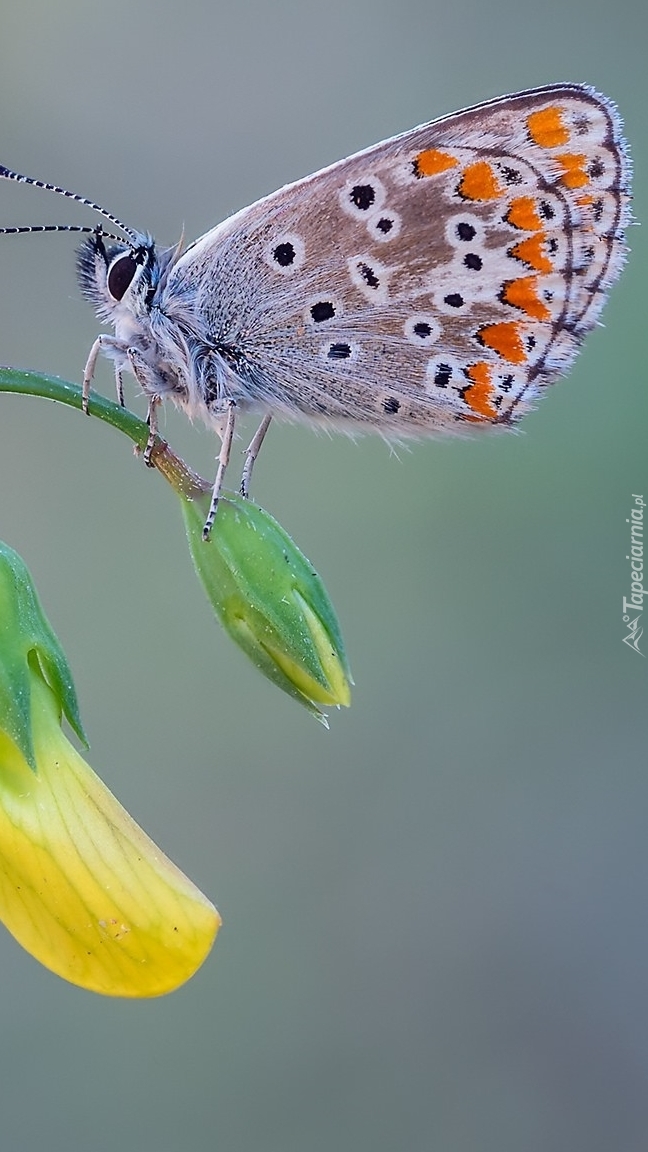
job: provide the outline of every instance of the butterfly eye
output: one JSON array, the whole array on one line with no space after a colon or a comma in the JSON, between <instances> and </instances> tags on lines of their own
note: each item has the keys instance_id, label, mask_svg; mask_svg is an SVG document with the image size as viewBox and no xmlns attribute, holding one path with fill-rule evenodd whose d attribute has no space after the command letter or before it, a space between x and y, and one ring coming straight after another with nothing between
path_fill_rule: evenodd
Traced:
<instances>
[{"instance_id":1,"label":"butterfly eye","mask_svg":"<svg viewBox=\"0 0 648 1152\"><path fill-rule=\"evenodd\" d=\"M133 279L139 263L131 253L127 253L117 257L113 262L108 272L107 283L108 290L115 301L121 301Z\"/></svg>"}]
</instances>

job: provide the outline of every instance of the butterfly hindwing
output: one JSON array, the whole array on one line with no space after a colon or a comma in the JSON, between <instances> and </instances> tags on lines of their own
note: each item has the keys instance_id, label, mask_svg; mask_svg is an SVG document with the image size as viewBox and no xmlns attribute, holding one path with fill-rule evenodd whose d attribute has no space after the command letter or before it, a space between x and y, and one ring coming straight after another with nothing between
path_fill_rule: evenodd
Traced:
<instances>
[{"instance_id":1,"label":"butterfly hindwing","mask_svg":"<svg viewBox=\"0 0 648 1152\"><path fill-rule=\"evenodd\" d=\"M398 435L458 430L466 426L514 422L527 410L538 388L567 370L587 330L591 328L624 259L623 229L628 220L629 172L617 114L607 100L581 86L556 86L483 104L405 133L276 192L207 233L180 258L169 279L169 293L197 284L196 308L211 343L226 350L236 371L228 390L236 401L307 418L370 424Z\"/></svg>"}]
</instances>

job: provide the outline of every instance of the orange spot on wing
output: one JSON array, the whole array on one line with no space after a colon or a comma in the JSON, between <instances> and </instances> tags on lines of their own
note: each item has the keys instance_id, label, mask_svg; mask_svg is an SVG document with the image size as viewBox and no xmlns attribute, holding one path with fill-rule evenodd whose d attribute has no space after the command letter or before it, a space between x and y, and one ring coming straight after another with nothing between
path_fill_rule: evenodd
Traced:
<instances>
[{"instance_id":1,"label":"orange spot on wing","mask_svg":"<svg viewBox=\"0 0 648 1152\"><path fill-rule=\"evenodd\" d=\"M500 323L484 326L477 332L477 337L481 344L492 349L509 362L514 363L523 363L527 359L520 332L519 324L514 323Z\"/></svg>"},{"instance_id":2,"label":"orange spot on wing","mask_svg":"<svg viewBox=\"0 0 648 1152\"><path fill-rule=\"evenodd\" d=\"M498 182L491 166L485 161L479 161L464 168L458 191L463 198L471 200L483 200L494 199L502 195L503 190Z\"/></svg>"},{"instance_id":3,"label":"orange spot on wing","mask_svg":"<svg viewBox=\"0 0 648 1152\"><path fill-rule=\"evenodd\" d=\"M584 167L587 159L586 154L576 154L566 153L556 156L556 160L563 166L563 172L560 178L563 184L569 188L577 188L590 183L589 177Z\"/></svg>"},{"instance_id":4,"label":"orange spot on wing","mask_svg":"<svg viewBox=\"0 0 648 1152\"><path fill-rule=\"evenodd\" d=\"M561 109L556 106L551 106L529 114L527 121L527 128L532 141L542 148L553 148L566 144L569 140L569 131L563 122Z\"/></svg>"},{"instance_id":5,"label":"orange spot on wing","mask_svg":"<svg viewBox=\"0 0 648 1152\"><path fill-rule=\"evenodd\" d=\"M520 309L534 319L541 321L551 321L551 314L548 308L539 298L537 292L537 277L522 277L506 283L501 294L502 302Z\"/></svg>"},{"instance_id":6,"label":"orange spot on wing","mask_svg":"<svg viewBox=\"0 0 648 1152\"><path fill-rule=\"evenodd\" d=\"M537 231L542 229L543 225L537 210L535 200L530 196L514 198L505 216L505 220L514 227L529 231Z\"/></svg>"},{"instance_id":7,"label":"orange spot on wing","mask_svg":"<svg viewBox=\"0 0 648 1152\"><path fill-rule=\"evenodd\" d=\"M546 235L543 231L519 242L510 249L510 255L526 263L539 272L547 273L552 271L553 266L547 255L543 246L546 240Z\"/></svg>"},{"instance_id":8,"label":"orange spot on wing","mask_svg":"<svg viewBox=\"0 0 648 1152\"><path fill-rule=\"evenodd\" d=\"M598 197L593 194L583 194L575 198L576 204L583 209L582 218L580 224L580 228L585 232L595 232L596 228L593 222L593 213L588 211L597 201Z\"/></svg>"},{"instance_id":9,"label":"orange spot on wing","mask_svg":"<svg viewBox=\"0 0 648 1152\"><path fill-rule=\"evenodd\" d=\"M481 361L466 367L466 374L471 383L464 392L463 397L468 406L481 417L487 419L495 419L498 414L497 409L492 405L491 399L495 390L491 382L491 373L490 366L485 362Z\"/></svg>"},{"instance_id":10,"label":"orange spot on wing","mask_svg":"<svg viewBox=\"0 0 648 1152\"><path fill-rule=\"evenodd\" d=\"M420 153L415 157L414 164L414 171L416 176L421 177L425 177L438 174L458 165L458 160L449 153L434 149L428 149Z\"/></svg>"}]
</instances>

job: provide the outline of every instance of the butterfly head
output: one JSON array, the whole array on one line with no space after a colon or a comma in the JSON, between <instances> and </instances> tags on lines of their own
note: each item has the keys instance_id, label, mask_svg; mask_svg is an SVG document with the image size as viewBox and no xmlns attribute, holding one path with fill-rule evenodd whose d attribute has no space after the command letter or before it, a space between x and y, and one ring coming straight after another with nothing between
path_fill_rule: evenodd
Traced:
<instances>
[{"instance_id":1,"label":"butterfly head","mask_svg":"<svg viewBox=\"0 0 648 1152\"><path fill-rule=\"evenodd\" d=\"M77 272L82 293L92 302L101 318L115 323L127 315L138 317L149 311L160 279L160 269L168 263L167 258L159 262L153 238L149 234L137 232L124 224L114 215L95 202L60 186L29 177L0 165L0 178L33 186L56 194L90 208L123 233L123 238L105 230L102 223L93 228L83 225L71 224L0 227L0 234L63 232L87 233L88 237L77 255Z\"/></svg>"},{"instance_id":2,"label":"butterfly head","mask_svg":"<svg viewBox=\"0 0 648 1152\"><path fill-rule=\"evenodd\" d=\"M132 240L108 244L102 229L99 225L89 236L77 253L77 274L81 292L93 304L99 318L114 324L125 317L139 318L149 312L160 280L160 266L153 238L147 234L133 233Z\"/></svg>"}]
</instances>

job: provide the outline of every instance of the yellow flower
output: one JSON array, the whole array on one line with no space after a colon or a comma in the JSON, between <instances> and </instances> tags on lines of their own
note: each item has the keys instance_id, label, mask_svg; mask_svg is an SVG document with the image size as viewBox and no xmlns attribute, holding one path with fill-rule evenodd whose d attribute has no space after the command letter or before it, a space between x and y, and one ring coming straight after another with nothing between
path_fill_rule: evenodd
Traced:
<instances>
[{"instance_id":1,"label":"yellow flower","mask_svg":"<svg viewBox=\"0 0 648 1152\"><path fill-rule=\"evenodd\" d=\"M76 700L69 669L62 690L43 674L44 666L63 668L64 656L40 609L28 572L18 556L0 544L0 918L22 946L56 974L87 989L109 995L129 997L153 997L175 989L193 975L208 954L221 922L217 910L135 823L67 739L60 727L61 711L76 713ZM20 736L12 719L19 711L29 725ZM16 653L24 650L26 662L20 669ZM8 670L27 674L8 677Z\"/></svg>"}]
</instances>

